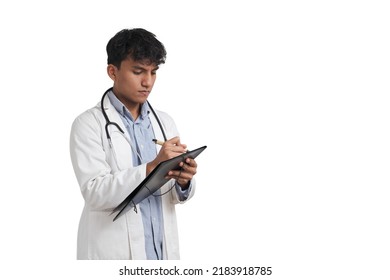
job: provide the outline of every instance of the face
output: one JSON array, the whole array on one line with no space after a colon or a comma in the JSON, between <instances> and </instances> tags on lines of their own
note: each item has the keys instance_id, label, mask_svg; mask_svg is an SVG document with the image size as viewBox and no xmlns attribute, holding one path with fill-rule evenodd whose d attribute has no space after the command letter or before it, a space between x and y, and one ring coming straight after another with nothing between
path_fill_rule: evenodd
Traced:
<instances>
[{"instance_id":1,"label":"face","mask_svg":"<svg viewBox=\"0 0 390 280\"><path fill-rule=\"evenodd\" d=\"M143 104L147 99L152 89L156 79L156 72L159 68L155 64L151 64L135 61L130 58L122 61L121 64L120 69L113 65L108 65L107 70L109 76L114 82L113 90L116 96L130 111L139 109L140 104Z\"/></svg>"}]
</instances>

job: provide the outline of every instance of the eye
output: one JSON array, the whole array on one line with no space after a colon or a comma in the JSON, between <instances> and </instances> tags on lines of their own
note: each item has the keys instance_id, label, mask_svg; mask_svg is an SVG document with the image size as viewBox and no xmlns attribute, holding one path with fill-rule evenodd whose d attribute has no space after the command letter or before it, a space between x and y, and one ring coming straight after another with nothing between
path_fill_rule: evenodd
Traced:
<instances>
[{"instance_id":1,"label":"eye","mask_svg":"<svg viewBox=\"0 0 390 280\"><path fill-rule=\"evenodd\" d=\"M133 74L138 75L139 75L143 72L141 71L133 71Z\"/></svg>"}]
</instances>

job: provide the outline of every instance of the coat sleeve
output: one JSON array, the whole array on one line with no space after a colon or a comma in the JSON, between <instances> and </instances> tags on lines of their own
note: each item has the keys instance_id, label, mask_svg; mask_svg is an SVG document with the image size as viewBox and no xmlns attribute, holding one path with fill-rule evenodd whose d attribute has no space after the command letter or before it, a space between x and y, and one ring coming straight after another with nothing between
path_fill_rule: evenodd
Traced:
<instances>
[{"instance_id":1,"label":"coat sleeve","mask_svg":"<svg viewBox=\"0 0 390 280\"><path fill-rule=\"evenodd\" d=\"M146 177L146 164L123 170L113 173L111 168L106 159L106 153L104 149L102 137L104 137L101 125L92 112L88 111L80 116L73 123L70 136L70 151L72 163L83 197L87 206L94 210L106 210L113 209L127 197L139 184Z\"/></svg>"},{"instance_id":2,"label":"coat sleeve","mask_svg":"<svg viewBox=\"0 0 390 280\"><path fill-rule=\"evenodd\" d=\"M179 186L176 184L175 183L174 191L172 191L171 195L172 203L176 204L178 203L182 204L186 202L193 197L195 190L196 182L195 178L192 178L189 189L186 191L181 191Z\"/></svg>"}]
</instances>

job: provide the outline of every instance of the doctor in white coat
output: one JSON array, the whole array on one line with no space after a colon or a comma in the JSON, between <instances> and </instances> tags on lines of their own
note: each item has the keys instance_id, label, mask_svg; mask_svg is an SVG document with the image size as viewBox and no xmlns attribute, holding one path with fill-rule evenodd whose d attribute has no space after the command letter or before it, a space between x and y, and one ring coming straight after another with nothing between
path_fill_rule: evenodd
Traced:
<instances>
[{"instance_id":1,"label":"doctor in white coat","mask_svg":"<svg viewBox=\"0 0 390 280\"><path fill-rule=\"evenodd\" d=\"M73 166L85 203L79 225L77 247L77 259L179 259L179 243L175 209L176 204L185 202L192 197L195 189L194 176L197 170L197 164L192 158L181 163L182 171L171 170L167 175L170 179L160 190L163 195L158 197L156 201L160 206L153 205L154 199L148 207L162 211L158 226L161 230L158 237L153 235L152 241L144 237L146 232L155 234L156 229L147 225L153 218L138 205L136 211L131 209L113 223L113 216L109 216L112 210L125 199L160 162L184 153L187 147L180 142L175 124L171 117L165 113L157 111L155 115L145 111L146 101L154 85L159 64L164 63L166 53L163 46L153 34L143 29L126 29L117 33L107 44L108 61L107 72L114 84L112 88L99 104L78 116L72 126L70 140L70 153ZM146 136L151 133L157 139L163 139L163 130L168 140L161 146L155 146L155 158L147 162L136 162L143 141L153 141ZM137 139L137 133L133 134L132 127L124 123L144 119L150 122L145 135L146 139ZM115 98L123 107L127 114L127 120L110 101ZM106 120L102 110L106 113L109 121L118 125L109 125L106 133ZM150 257L154 251L159 252L159 247L162 252ZM157 118L159 118L162 127L160 128Z\"/></svg>"}]
</instances>

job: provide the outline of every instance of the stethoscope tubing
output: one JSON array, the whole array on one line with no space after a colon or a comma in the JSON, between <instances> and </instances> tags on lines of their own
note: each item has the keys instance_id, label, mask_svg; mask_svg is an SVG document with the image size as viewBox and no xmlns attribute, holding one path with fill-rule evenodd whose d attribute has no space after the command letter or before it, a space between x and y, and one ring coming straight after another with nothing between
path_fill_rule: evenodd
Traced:
<instances>
[{"instance_id":1,"label":"stethoscope tubing","mask_svg":"<svg viewBox=\"0 0 390 280\"><path fill-rule=\"evenodd\" d=\"M108 89L107 89L103 95L101 101L101 110L106 122L105 127L106 136L110 146L112 149L112 143L110 133L109 134L108 128L110 125L114 125L122 134L124 134L124 130L120 127L118 123L110 121L110 120L104 108L104 99L106 96L113 88L112 87ZM148 105L156 119L164 138L164 141L167 141L167 138L161 122L155 111L149 102L150 101L147 101Z\"/></svg>"}]
</instances>

